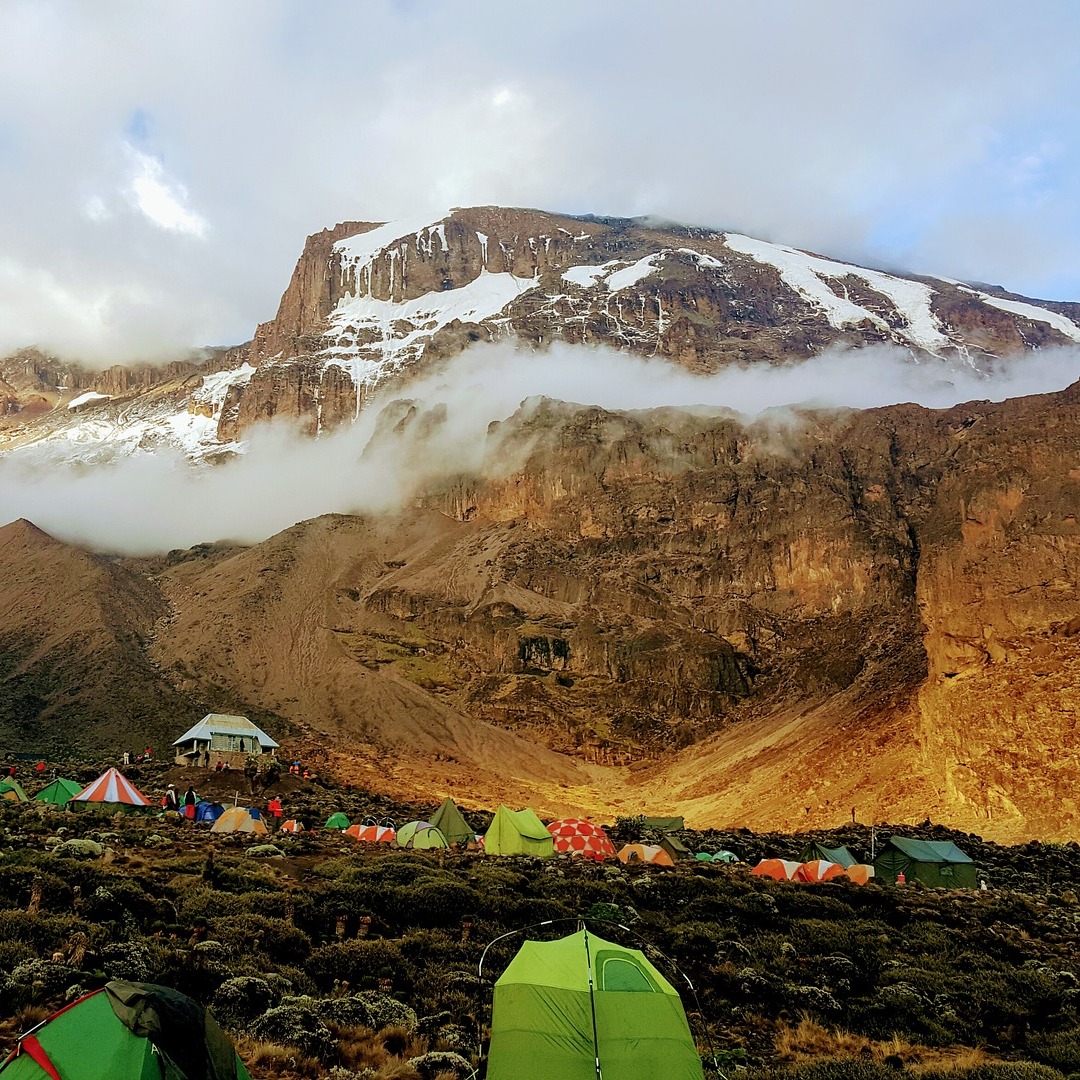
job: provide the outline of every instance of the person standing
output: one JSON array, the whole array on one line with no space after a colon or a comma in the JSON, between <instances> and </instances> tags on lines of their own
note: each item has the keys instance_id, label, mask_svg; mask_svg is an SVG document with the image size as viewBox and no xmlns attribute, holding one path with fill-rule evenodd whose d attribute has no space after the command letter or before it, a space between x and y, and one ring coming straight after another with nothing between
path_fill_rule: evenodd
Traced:
<instances>
[{"instance_id":1,"label":"person standing","mask_svg":"<svg viewBox=\"0 0 1080 1080\"><path fill-rule=\"evenodd\" d=\"M166 812L175 812L179 810L178 803L177 793L173 784L169 784L162 801L162 805Z\"/></svg>"},{"instance_id":2,"label":"person standing","mask_svg":"<svg viewBox=\"0 0 1080 1080\"><path fill-rule=\"evenodd\" d=\"M271 819L275 827L280 827L281 821L283 814L283 808L280 795L275 795L267 802L267 814Z\"/></svg>"},{"instance_id":3,"label":"person standing","mask_svg":"<svg viewBox=\"0 0 1080 1080\"><path fill-rule=\"evenodd\" d=\"M184 796L184 814L187 819L193 821L195 816L195 809L198 799L193 786L189 785Z\"/></svg>"}]
</instances>

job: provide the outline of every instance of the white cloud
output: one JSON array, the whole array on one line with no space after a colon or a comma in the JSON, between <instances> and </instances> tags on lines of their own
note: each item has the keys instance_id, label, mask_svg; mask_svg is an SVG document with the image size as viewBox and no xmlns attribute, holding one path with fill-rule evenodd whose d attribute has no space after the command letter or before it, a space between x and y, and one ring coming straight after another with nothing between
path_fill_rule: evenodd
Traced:
<instances>
[{"instance_id":1,"label":"white cloud","mask_svg":"<svg viewBox=\"0 0 1080 1080\"><path fill-rule=\"evenodd\" d=\"M730 368L705 379L667 362L650 361L609 350L561 345L542 351L526 351L506 344L474 347L408 390L430 422L398 426L405 407L386 399L361 413L358 423L316 441L298 436L286 425L255 428L248 453L227 464L198 468L163 454L141 454L112 467L75 468L25 454L0 456L0 502L5 520L26 517L52 534L102 550L146 554L218 539L256 542L304 519L330 512L377 513L403 506L417 494L468 471L507 474L522 463L488 427L542 396L622 410L667 406L732 410L750 419L766 415L773 425L789 428L800 423L789 407L858 408L913 401L937 408L972 399L993 400L1060 389L1080 377L1080 349L1045 350L1003 365L990 376L941 361L914 364L905 350L886 346L828 353L794 366ZM379 418L384 405L393 416L389 424ZM406 436L387 435L404 426Z\"/></svg>"},{"instance_id":2,"label":"white cloud","mask_svg":"<svg viewBox=\"0 0 1080 1080\"><path fill-rule=\"evenodd\" d=\"M209 226L205 219L185 206L187 194L183 186L167 180L162 164L158 159L129 147L129 151L134 161L135 169L130 185L129 192L135 206L153 223L163 229L196 237L202 240L206 235Z\"/></svg>"}]
</instances>

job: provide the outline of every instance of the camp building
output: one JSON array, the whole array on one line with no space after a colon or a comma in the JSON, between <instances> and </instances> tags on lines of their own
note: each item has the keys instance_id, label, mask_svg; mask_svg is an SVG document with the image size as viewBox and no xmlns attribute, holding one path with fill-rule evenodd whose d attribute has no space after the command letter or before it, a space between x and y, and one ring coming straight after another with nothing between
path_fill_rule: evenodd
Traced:
<instances>
[{"instance_id":1,"label":"camp building","mask_svg":"<svg viewBox=\"0 0 1080 1080\"><path fill-rule=\"evenodd\" d=\"M232 768L242 768L250 755L274 754L280 745L245 716L210 713L174 742L176 763L183 765L209 765L212 769L220 761ZM208 762L206 756L207 750L210 756Z\"/></svg>"}]
</instances>

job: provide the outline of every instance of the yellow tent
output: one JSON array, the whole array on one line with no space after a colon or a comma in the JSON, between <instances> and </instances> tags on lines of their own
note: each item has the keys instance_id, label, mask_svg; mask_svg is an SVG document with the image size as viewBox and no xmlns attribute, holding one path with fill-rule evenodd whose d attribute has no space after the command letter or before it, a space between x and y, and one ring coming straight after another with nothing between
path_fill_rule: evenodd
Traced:
<instances>
[{"instance_id":1,"label":"yellow tent","mask_svg":"<svg viewBox=\"0 0 1080 1080\"><path fill-rule=\"evenodd\" d=\"M230 833L239 832L260 835L268 835L268 831L261 818L253 816L247 808L235 806L224 811L213 824L210 832L219 833Z\"/></svg>"}]
</instances>

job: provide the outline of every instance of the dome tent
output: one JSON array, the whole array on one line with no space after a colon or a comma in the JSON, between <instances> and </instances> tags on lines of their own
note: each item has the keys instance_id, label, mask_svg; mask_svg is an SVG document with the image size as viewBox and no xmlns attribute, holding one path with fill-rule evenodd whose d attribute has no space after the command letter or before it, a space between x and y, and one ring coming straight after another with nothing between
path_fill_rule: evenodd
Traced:
<instances>
[{"instance_id":1,"label":"dome tent","mask_svg":"<svg viewBox=\"0 0 1080 1080\"><path fill-rule=\"evenodd\" d=\"M602 827L587 820L575 818L565 818L551 822L547 827L553 838L555 851L559 853L568 853L600 861L615 854L615 848Z\"/></svg>"},{"instance_id":2,"label":"dome tent","mask_svg":"<svg viewBox=\"0 0 1080 1080\"><path fill-rule=\"evenodd\" d=\"M198 823L200 822L213 824L224 814L224 807L219 803L206 800L196 803L194 820Z\"/></svg>"},{"instance_id":3,"label":"dome tent","mask_svg":"<svg viewBox=\"0 0 1080 1080\"><path fill-rule=\"evenodd\" d=\"M703 1070L680 999L674 988L640 951L609 942L584 930L551 942L526 941L495 984L487 1080L592 1080L602 1072L605 1080L702 1080Z\"/></svg>"},{"instance_id":4,"label":"dome tent","mask_svg":"<svg viewBox=\"0 0 1080 1080\"><path fill-rule=\"evenodd\" d=\"M6 1080L42 1080L59 1077L65 1080L251 1080L228 1037L209 1013L186 995L165 987L116 980L76 1000L22 1036L11 1054L0 1065L0 1075Z\"/></svg>"},{"instance_id":5,"label":"dome tent","mask_svg":"<svg viewBox=\"0 0 1080 1080\"><path fill-rule=\"evenodd\" d=\"M16 779L6 777L0 780L0 799L12 802L26 802L30 800L28 796Z\"/></svg>"},{"instance_id":6,"label":"dome tent","mask_svg":"<svg viewBox=\"0 0 1080 1080\"><path fill-rule=\"evenodd\" d=\"M401 848L410 848L418 850L450 847L447 839L439 829L428 822L422 821L410 821L397 830L394 845Z\"/></svg>"},{"instance_id":7,"label":"dome tent","mask_svg":"<svg viewBox=\"0 0 1080 1080\"><path fill-rule=\"evenodd\" d=\"M326 821L324 828L334 830L343 830L348 829L350 825L350 821L346 814L339 811L332 814Z\"/></svg>"},{"instance_id":8,"label":"dome tent","mask_svg":"<svg viewBox=\"0 0 1080 1080\"><path fill-rule=\"evenodd\" d=\"M256 811L250 808L233 806L222 813L214 822L211 828L212 833L250 833L258 835L267 835L268 830Z\"/></svg>"}]
</instances>

